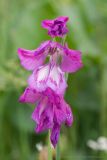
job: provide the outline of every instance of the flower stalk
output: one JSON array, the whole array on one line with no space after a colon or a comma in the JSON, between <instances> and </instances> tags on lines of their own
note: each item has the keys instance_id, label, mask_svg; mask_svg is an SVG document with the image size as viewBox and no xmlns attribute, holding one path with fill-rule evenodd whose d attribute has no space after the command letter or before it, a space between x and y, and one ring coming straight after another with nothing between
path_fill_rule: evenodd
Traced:
<instances>
[{"instance_id":1,"label":"flower stalk","mask_svg":"<svg viewBox=\"0 0 107 160\"><path fill-rule=\"evenodd\" d=\"M52 150L50 138L50 129L48 132L48 160L52 160L53 159L52 156Z\"/></svg>"},{"instance_id":2,"label":"flower stalk","mask_svg":"<svg viewBox=\"0 0 107 160\"><path fill-rule=\"evenodd\" d=\"M60 160L60 138L56 147L56 160Z\"/></svg>"}]
</instances>

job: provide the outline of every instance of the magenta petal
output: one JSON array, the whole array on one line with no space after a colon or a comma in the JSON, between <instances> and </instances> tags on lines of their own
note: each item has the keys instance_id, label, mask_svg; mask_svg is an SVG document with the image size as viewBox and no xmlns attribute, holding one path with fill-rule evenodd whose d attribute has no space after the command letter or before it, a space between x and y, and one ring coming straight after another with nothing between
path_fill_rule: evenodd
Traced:
<instances>
[{"instance_id":1,"label":"magenta petal","mask_svg":"<svg viewBox=\"0 0 107 160\"><path fill-rule=\"evenodd\" d=\"M59 96L55 94L55 92L50 88L46 88L46 89L43 93L44 96L48 97L49 102L53 104L57 102L58 102L59 98Z\"/></svg>"},{"instance_id":2,"label":"magenta petal","mask_svg":"<svg viewBox=\"0 0 107 160\"><path fill-rule=\"evenodd\" d=\"M73 50L66 48L65 47L63 54L63 56L61 64L61 68L63 72L71 72L72 73L77 71L82 67L83 67L81 55L81 52L77 50Z\"/></svg>"},{"instance_id":3,"label":"magenta petal","mask_svg":"<svg viewBox=\"0 0 107 160\"><path fill-rule=\"evenodd\" d=\"M47 106L42 113L40 117L39 123L37 123L37 125L36 132L39 133L48 129L52 128L53 124L53 106L49 103L47 103Z\"/></svg>"},{"instance_id":4,"label":"magenta petal","mask_svg":"<svg viewBox=\"0 0 107 160\"><path fill-rule=\"evenodd\" d=\"M54 122L55 122L60 125L64 122L65 122L66 118L65 106L63 102L64 101L63 98L59 97L59 100L58 100L55 98L56 105L55 103L54 108Z\"/></svg>"},{"instance_id":5,"label":"magenta petal","mask_svg":"<svg viewBox=\"0 0 107 160\"><path fill-rule=\"evenodd\" d=\"M44 61L46 56L46 52L48 48L50 41L45 41L47 42L43 42L40 46L41 47L39 47L35 50L28 50L20 48L18 50L18 55L22 65L25 69L29 70L33 70L37 68L41 65L42 65Z\"/></svg>"},{"instance_id":6,"label":"magenta petal","mask_svg":"<svg viewBox=\"0 0 107 160\"><path fill-rule=\"evenodd\" d=\"M18 50L19 59L21 60L21 64L25 69L29 70L33 70L42 64L44 60L44 57L41 57L34 54L35 52L35 50L32 50L32 51L20 48Z\"/></svg>"},{"instance_id":7,"label":"magenta petal","mask_svg":"<svg viewBox=\"0 0 107 160\"><path fill-rule=\"evenodd\" d=\"M63 22L67 22L69 19L69 17L65 16L61 16L56 19Z\"/></svg>"},{"instance_id":8,"label":"magenta petal","mask_svg":"<svg viewBox=\"0 0 107 160\"><path fill-rule=\"evenodd\" d=\"M61 16L59 17L55 18L57 19L49 20L43 20L42 23L42 27L46 29L47 29L51 28L55 21L60 21L64 23L66 23L69 19L70 18L65 16Z\"/></svg>"},{"instance_id":9,"label":"magenta petal","mask_svg":"<svg viewBox=\"0 0 107 160\"><path fill-rule=\"evenodd\" d=\"M39 123L41 116L41 115L47 106L47 102L48 102L46 97L43 98L42 94L41 97L40 101L32 114L32 118L35 122Z\"/></svg>"},{"instance_id":10,"label":"magenta petal","mask_svg":"<svg viewBox=\"0 0 107 160\"><path fill-rule=\"evenodd\" d=\"M58 123L60 126L63 122L64 123L69 126L71 126L73 122L73 117L72 112L70 107L65 101L63 98L64 97L59 97L58 101L56 98L55 100L56 104L55 102L54 109L54 122Z\"/></svg>"},{"instance_id":11,"label":"magenta petal","mask_svg":"<svg viewBox=\"0 0 107 160\"><path fill-rule=\"evenodd\" d=\"M46 29L48 29L53 25L54 21L52 20L43 20L42 23L42 27Z\"/></svg>"},{"instance_id":12,"label":"magenta petal","mask_svg":"<svg viewBox=\"0 0 107 160\"><path fill-rule=\"evenodd\" d=\"M62 103L61 106L62 104L63 113L65 113L66 119L65 118L65 123L67 126L71 126L73 122L73 116L71 108L65 101L64 99Z\"/></svg>"},{"instance_id":13,"label":"magenta petal","mask_svg":"<svg viewBox=\"0 0 107 160\"><path fill-rule=\"evenodd\" d=\"M43 53L48 51L48 50L50 46L51 41L49 40L42 42L39 47L35 50L35 55L42 54L43 57Z\"/></svg>"},{"instance_id":14,"label":"magenta petal","mask_svg":"<svg viewBox=\"0 0 107 160\"><path fill-rule=\"evenodd\" d=\"M19 101L22 103L35 103L38 99L39 101L40 95L37 91L36 93L36 90L30 88L26 88L23 94L20 96Z\"/></svg>"},{"instance_id":15,"label":"magenta petal","mask_svg":"<svg viewBox=\"0 0 107 160\"><path fill-rule=\"evenodd\" d=\"M71 126L73 122L73 116L70 106L69 108L69 104L66 108L66 121L65 123L67 126Z\"/></svg>"},{"instance_id":16,"label":"magenta petal","mask_svg":"<svg viewBox=\"0 0 107 160\"><path fill-rule=\"evenodd\" d=\"M34 71L32 75L29 77L28 82L28 83L30 87L35 89L40 92L45 90L47 86L47 81L50 69L50 65L45 65L40 67L35 71Z\"/></svg>"},{"instance_id":17,"label":"magenta petal","mask_svg":"<svg viewBox=\"0 0 107 160\"><path fill-rule=\"evenodd\" d=\"M52 129L51 133L51 137L50 137L52 145L53 143L54 148L55 148L58 142L59 137L60 133L60 126L56 123L55 123Z\"/></svg>"},{"instance_id":18,"label":"magenta petal","mask_svg":"<svg viewBox=\"0 0 107 160\"><path fill-rule=\"evenodd\" d=\"M18 54L20 61L21 59L21 64L25 69L29 70L33 70L36 66L36 61L37 61L34 54L34 51L27 50L25 49L19 48L18 50Z\"/></svg>"},{"instance_id":19,"label":"magenta petal","mask_svg":"<svg viewBox=\"0 0 107 160\"><path fill-rule=\"evenodd\" d=\"M60 126L64 121L65 123L66 118L66 114L64 113L62 109L58 108L56 108L54 112L54 119Z\"/></svg>"},{"instance_id":20,"label":"magenta petal","mask_svg":"<svg viewBox=\"0 0 107 160\"><path fill-rule=\"evenodd\" d=\"M49 87L53 90L54 90L56 94L60 94L63 95L67 86L67 84L64 76L64 72L62 72L60 68L58 66L54 65L53 65L50 70L50 73L47 80L47 86Z\"/></svg>"}]
</instances>

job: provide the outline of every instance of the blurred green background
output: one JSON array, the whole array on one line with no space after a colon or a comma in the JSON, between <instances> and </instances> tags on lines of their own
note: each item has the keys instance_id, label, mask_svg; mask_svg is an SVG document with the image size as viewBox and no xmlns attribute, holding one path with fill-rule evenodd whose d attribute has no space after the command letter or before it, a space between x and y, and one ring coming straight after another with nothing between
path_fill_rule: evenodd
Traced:
<instances>
[{"instance_id":1,"label":"blurred green background","mask_svg":"<svg viewBox=\"0 0 107 160\"><path fill-rule=\"evenodd\" d=\"M107 136L107 1L105 0L0 0L0 160L38 160L38 152L35 144L42 142L45 146L47 143L47 133L45 133L38 135L34 133L34 122L31 120L31 116L34 106L19 103L18 99L20 95L24 90L27 85L26 81L31 72L25 71L21 66L17 54L17 48L20 47L28 49L35 49L41 42L50 38L47 34L46 30L42 29L41 22L44 19L52 19L62 15L69 16L70 20L68 24L69 29L69 33L67 40L70 48L82 50L84 67L76 73L69 76L68 82L69 86L65 97L67 101L72 107L74 118L74 122L71 128L62 127L60 140L61 148L61 160L95 160L99 159L103 160L107 160L107 152L95 151L91 149L87 146L87 141L90 139L96 140L100 136Z\"/></svg>"}]
</instances>

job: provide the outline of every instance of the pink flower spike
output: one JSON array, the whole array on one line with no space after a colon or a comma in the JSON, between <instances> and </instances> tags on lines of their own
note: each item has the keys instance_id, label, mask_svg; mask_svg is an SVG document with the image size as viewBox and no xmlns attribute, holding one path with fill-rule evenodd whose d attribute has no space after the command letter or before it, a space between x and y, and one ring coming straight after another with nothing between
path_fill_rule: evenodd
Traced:
<instances>
[{"instance_id":1,"label":"pink flower spike","mask_svg":"<svg viewBox=\"0 0 107 160\"><path fill-rule=\"evenodd\" d=\"M28 86L20 97L18 102L25 103L29 103L36 104L37 106L34 110L32 114L32 120L36 123L35 132L40 133L44 131L49 130L51 131L50 141L55 148L57 144L59 139L61 126L64 125L68 126L68 127L72 126L73 120L73 116L71 108L64 99L64 95L67 87L67 80L65 77L66 72L69 73L73 73L77 71L83 66L82 59L81 51L69 49L66 43L65 45L65 36L68 32L67 23L69 19L67 16L60 16L55 19L51 20L46 20L42 21L42 27L48 30L48 35L52 36L52 40L48 40L40 44L38 48L33 50L29 50L21 48L18 49L18 56L23 67L28 70L31 70L32 72L27 82L28 82ZM61 37L57 39L57 38L53 39L55 37Z\"/></svg>"}]
</instances>

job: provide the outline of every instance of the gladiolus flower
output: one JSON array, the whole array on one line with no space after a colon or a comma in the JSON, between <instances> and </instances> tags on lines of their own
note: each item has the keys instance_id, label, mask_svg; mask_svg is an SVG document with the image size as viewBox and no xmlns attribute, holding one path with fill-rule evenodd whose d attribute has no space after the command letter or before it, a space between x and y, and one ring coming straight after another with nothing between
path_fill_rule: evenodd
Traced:
<instances>
[{"instance_id":1,"label":"gladiolus flower","mask_svg":"<svg viewBox=\"0 0 107 160\"><path fill-rule=\"evenodd\" d=\"M48 40L44 42L36 49L32 50L28 50L21 48L18 49L18 54L21 64L25 69L33 71L32 72L32 73L28 79L28 86L23 93L20 98L19 101L23 103L36 103L37 106L34 111L32 115L32 119L36 122L36 126L35 131L38 133L42 132L46 130L51 130L51 134L50 139L54 147L55 147L58 141L60 133L61 125L64 124L68 126L71 126L73 121L73 117L72 113L71 108L66 102L64 99L64 94L67 87L67 83L65 77L65 73L73 73L77 71L83 66L81 52L77 50L73 50L68 47L64 42L63 46L61 43L53 41L54 40ZM48 33L52 38L57 36L62 38L67 34L68 30L66 24L68 20L68 17L61 16L53 20L44 20L42 23L42 27L48 30Z\"/></svg>"}]
</instances>

